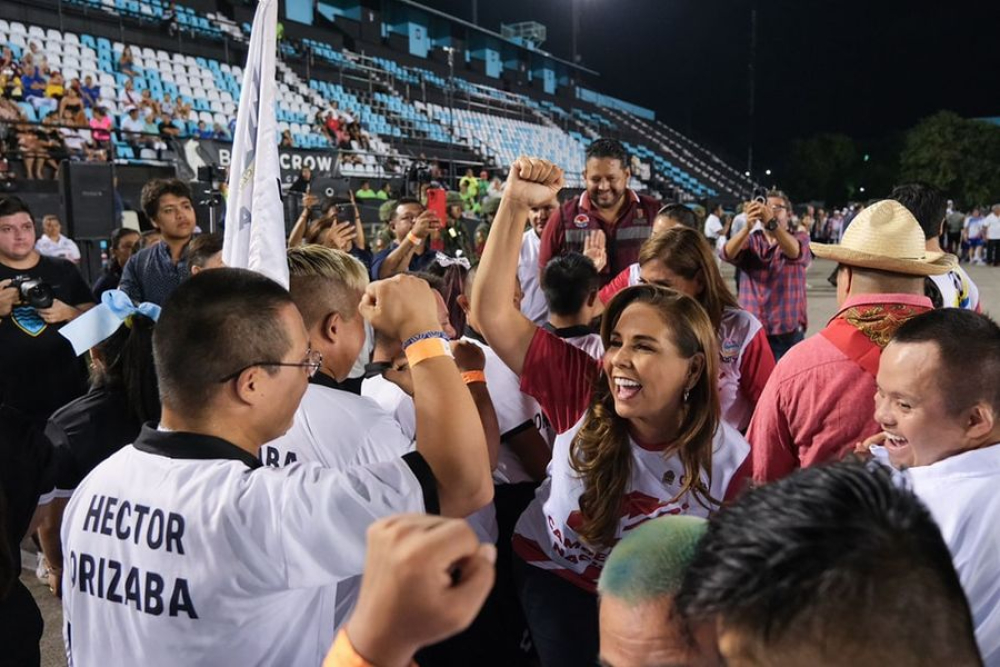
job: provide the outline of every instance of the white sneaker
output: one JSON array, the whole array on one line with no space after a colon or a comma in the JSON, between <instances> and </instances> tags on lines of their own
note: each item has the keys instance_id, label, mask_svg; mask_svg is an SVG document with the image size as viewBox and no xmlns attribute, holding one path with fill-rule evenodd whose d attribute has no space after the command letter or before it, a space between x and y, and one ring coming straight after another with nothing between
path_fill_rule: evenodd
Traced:
<instances>
[{"instance_id":1,"label":"white sneaker","mask_svg":"<svg viewBox=\"0 0 1000 667\"><path fill-rule=\"evenodd\" d=\"M36 577L43 582L48 583L48 576L49 572L45 562L44 554L38 552L37 557L37 562L35 570Z\"/></svg>"}]
</instances>

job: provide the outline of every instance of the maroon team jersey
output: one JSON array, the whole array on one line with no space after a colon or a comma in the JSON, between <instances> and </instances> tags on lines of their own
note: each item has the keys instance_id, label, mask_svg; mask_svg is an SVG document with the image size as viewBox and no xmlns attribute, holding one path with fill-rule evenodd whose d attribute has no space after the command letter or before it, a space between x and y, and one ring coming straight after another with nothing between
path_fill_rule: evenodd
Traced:
<instances>
[{"instance_id":1,"label":"maroon team jersey","mask_svg":"<svg viewBox=\"0 0 1000 667\"><path fill-rule=\"evenodd\" d=\"M599 216L596 207L592 206L587 192L565 203L550 217L543 232L539 257L540 267L542 271L550 259L568 252L583 252L585 239L591 231L602 230L606 235L608 264L601 273L601 285L608 282L622 270L638 260L639 251L642 245L651 235L652 225L660 204L657 200L626 190L626 202L614 223L609 223Z\"/></svg>"}]
</instances>

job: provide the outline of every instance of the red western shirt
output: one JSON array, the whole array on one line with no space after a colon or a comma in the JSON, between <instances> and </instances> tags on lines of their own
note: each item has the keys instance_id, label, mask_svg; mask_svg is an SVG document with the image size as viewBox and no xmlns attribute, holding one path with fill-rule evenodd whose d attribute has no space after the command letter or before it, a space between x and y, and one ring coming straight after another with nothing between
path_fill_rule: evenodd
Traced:
<instances>
[{"instance_id":1,"label":"red western shirt","mask_svg":"<svg viewBox=\"0 0 1000 667\"><path fill-rule=\"evenodd\" d=\"M615 221L611 224L603 219L592 205L587 192L565 203L550 217L543 232L539 257L540 270L543 270L551 258L570 252L583 252L585 238L593 231L600 230L605 232L608 263L601 275L602 285L608 282L622 270L638 260L640 247L650 237L653 222L661 203L655 199L627 190L626 199Z\"/></svg>"},{"instance_id":2,"label":"red western shirt","mask_svg":"<svg viewBox=\"0 0 1000 667\"><path fill-rule=\"evenodd\" d=\"M792 348L776 365L759 399L747 433L750 442L754 482L765 483L779 479L798 469L838 459L854 449L854 445L879 432L879 427L874 418L874 399L878 359L885 344L898 326L911 317L932 309L930 300L922 296L899 294L857 295L847 299L823 332L812 336ZM831 331L853 326L868 333L852 337L850 356L835 343L837 336L828 336Z\"/></svg>"}]
</instances>

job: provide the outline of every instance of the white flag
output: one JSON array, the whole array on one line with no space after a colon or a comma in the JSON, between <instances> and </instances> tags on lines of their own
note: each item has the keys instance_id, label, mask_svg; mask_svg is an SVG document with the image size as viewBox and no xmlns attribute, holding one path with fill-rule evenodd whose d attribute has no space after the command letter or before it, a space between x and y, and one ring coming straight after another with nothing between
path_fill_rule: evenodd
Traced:
<instances>
[{"instance_id":1,"label":"white flag","mask_svg":"<svg viewBox=\"0 0 1000 667\"><path fill-rule=\"evenodd\" d=\"M246 268L262 273L287 288L289 284L286 250L284 215L280 194L280 173L275 115L276 91L275 65L276 49L277 0L261 0L256 10L242 86L229 175L229 193L226 212L223 260L227 266Z\"/></svg>"}]
</instances>

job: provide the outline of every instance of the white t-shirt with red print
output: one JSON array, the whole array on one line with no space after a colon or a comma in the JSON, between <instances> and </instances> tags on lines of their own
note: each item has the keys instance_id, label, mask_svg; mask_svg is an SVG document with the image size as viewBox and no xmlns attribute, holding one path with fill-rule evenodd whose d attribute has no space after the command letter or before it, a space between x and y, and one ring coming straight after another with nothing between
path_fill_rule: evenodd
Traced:
<instances>
[{"instance_id":1,"label":"white t-shirt with red print","mask_svg":"<svg viewBox=\"0 0 1000 667\"><path fill-rule=\"evenodd\" d=\"M582 520L579 503L585 485L570 465L570 448L586 416L594 385L601 373L601 365L584 352L544 330L538 330L526 356L521 382L522 390L536 399L557 432L548 477L539 488L535 498L522 515L515 528L514 549L529 564L548 570L591 592L596 591L596 583L610 549L593 548L585 544L576 531ZM706 507L688 494L675 498L681 487L685 469L677 455L664 456L662 446L650 448L631 440L631 478L627 487L615 539L646 521L667 514L689 515L706 517L718 506ZM740 489L749 472L749 445L739 432L721 421L713 442L711 478L704 481L713 499L720 502Z\"/></svg>"}]
</instances>

